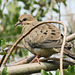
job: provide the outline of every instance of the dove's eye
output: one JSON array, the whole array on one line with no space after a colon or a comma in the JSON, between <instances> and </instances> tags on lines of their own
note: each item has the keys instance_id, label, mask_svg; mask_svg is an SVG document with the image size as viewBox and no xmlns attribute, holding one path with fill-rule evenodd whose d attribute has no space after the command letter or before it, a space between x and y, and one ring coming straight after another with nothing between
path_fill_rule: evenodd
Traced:
<instances>
[{"instance_id":1,"label":"dove's eye","mask_svg":"<svg viewBox=\"0 0 75 75\"><path fill-rule=\"evenodd\" d=\"M27 19L28 18L24 18L23 21L26 21Z\"/></svg>"}]
</instances>

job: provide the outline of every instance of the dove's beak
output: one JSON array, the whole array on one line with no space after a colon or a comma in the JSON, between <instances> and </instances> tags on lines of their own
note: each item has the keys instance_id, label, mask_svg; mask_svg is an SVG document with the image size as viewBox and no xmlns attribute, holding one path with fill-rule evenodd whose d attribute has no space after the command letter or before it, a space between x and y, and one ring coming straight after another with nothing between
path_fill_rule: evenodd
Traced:
<instances>
[{"instance_id":1,"label":"dove's beak","mask_svg":"<svg viewBox=\"0 0 75 75\"><path fill-rule=\"evenodd\" d=\"M13 26L15 27L23 23L19 21Z\"/></svg>"}]
</instances>

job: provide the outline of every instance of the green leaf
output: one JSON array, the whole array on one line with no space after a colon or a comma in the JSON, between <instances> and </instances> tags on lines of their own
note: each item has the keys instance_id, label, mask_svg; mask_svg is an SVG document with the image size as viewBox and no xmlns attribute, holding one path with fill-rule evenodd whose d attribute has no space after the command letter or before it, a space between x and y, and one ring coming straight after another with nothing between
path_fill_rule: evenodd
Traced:
<instances>
[{"instance_id":1,"label":"green leaf","mask_svg":"<svg viewBox=\"0 0 75 75\"><path fill-rule=\"evenodd\" d=\"M51 5L51 0L49 0L48 4Z\"/></svg>"},{"instance_id":2,"label":"green leaf","mask_svg":"<svg viewBox=\"0 0 75 75\"><path fill-rule=\"evenodd\" d=\"M28 54L28 50L23 50L24 55L27 56Z\"/></svg>"},{"instance_id":3,"label":"green leaf","mask_svg":"<svg viewBox=\"0 0 75 75\"><path fill-rule=\"evenodd\" d=\"M7 63L10 63L10 56L9 59L8 58Z\"/></svg>"},{"instance_id":4,"label":"green leaf","mask_svg":"<svg viewBox=\"0 0 75 75\"><path fill-rule=\"evenodd\" d=\"M0 55L4 55L9 53L8 52L1 52Z\"/></svg>"},{"instance_id":5,"label":"green leaf","mask_svg":"<svg viewBox=\"0 0 75 75\"><path fill-rule=\"evenodd\" d=\"M5 67L2 71L2 75L9 75L7 71L7 67Z\"/></svg>"},{"instance_id":6,"label":"green leaf","mask_svg":"<svg viewBox=\"0 0 75 75\"><path fill-rule=\"evenodd\" d=\"M51 8L57 13L60 11L58 9L54 8Z\"/></svg>"},{"instance_id":7,"label":"green leaf","mask_svg":"<svg viewBox=\"0 0 75 75\"><path fill-rule=\"evenodd\" d=\"M5 47L6 41L5 43L5 39L0 38L0 42L1 50Z\"/></svg>"},{"instance_id":8,"label":"green leaf","mask_svg":"<svg viewBox=\"0 0 75 75\"><path fill-rule=\"evenodd\" d=\"M69 75L69 73L67 69L63 69L63 75Z\"/></svg>"},{"instance_id":9,"label":"green leaf","mask_svg":"<svg viewBox=\"0 0 75 75\"><path fill-rule=\"evenodd\" d=\"M14 15L16 13L16 9L15 6L16 8L15 4L10 2L7 6L8 11L13 13Z\"/></svg>"},{"instance_id":10,"label":"green leaf","mask_svg":"<svg viewBox=\"0 0 75 75\"><path fill-rule=\"evenodd\" d=\"M3 13L1 9L0 12L0 19L3 18Z\"/></svg>"},{"instance_id":11,"label":"green leaf","mask_svg":"<svg viewBox=\"0 0 75 75\"><path fill-rule=\"evenodd\" d=\"M68 68L63 70L64 75L75 75L75 65L71 67L69 64Z\"/></svg>"},{"instance_id":12,"label":"green leaf","mask_svg":"<svg viewBox=\"0 0 75 75\"><path fill-rule=\"evenodd\" d=\"M41 75L49 75L46 71L42 69L41 71Z\"/></svg>"},{"instance_id":13,"label":"green leaf","mask_svg":"<svg viewBox=\"0 0 75 75\"><path fill-rule=\"evenodd\" d=\"M7 67L5 67L2 71L2 75L5 75L7 71Z\"/></svg>"},{"instance_id":14,"label":"green leaf","mask_svg":"<svg viewBox=\"0 0 75 75\"><path fill-rule=\"evenodd\" d=\"M2 2L2 1L3 0L0 0L0 6Z\"/></svg>"},{"instance_id":15,"label":"green leaf","mask_svg":"<svg viewBox=\"0 0 75 75\"><path fill-rule=\"evenodd\" d=\"M23 55L22 50L19 50L19 56L22 57L23 57Z\"/></svg>"},{"instance_id":16,"label":"green leaf","mask_svg":"<svg viewBox=\"0 0 75 75\"><path fill-rule=\"evenodd\" d=\"M67 6L66 1L63 1L63 3L66 7Z\"/></svg>"},{"instance_id":17,"label":"green leaf","mask_svg":"<svg viewBox=\"0 0 75 75\"><path fill-rule=\"evenodd\" d=\"M67 69L69 72L71 70L71 66L69 65Z\"/></svg>"},{"instance_id":18,"label":"green leaf","mask_svg":"<svg viewBox=\"0 0 75 75\"><path fill-rule=\"evenodd\" d=\"M1 41L1 45L5 45L5 39L2 39Z\"/></svg>"},{"instance_id":19,"label":"green leaf","mask_svg":"<svg viewBox=\"0 0 75 75\"><path fill-rule=\"evenodd\" d=\"M73 66L72 66L70 71L69 74L71 75L75 75L75 65Z\"/></svg>"},{"instance_id":20,"label":"green leaf","mask_svg":"<svg viewBox=\"0 0 75 75\"><path fill-rule=\"evenodd\" d=\"M0 47L1 45L1 38L0 40Z\"/></svg>"},{"instance_id":21,"label":"green leaf","mask_svg":"<svg viewBox=\"0 0 75 75\"><path fill-rule=\"evenodd\" d=\"M15 52L13 50L12 55L13 60L15 57Z\"/></svg>"},{"instance_id":22,"label":"green leaf","mask_svg":"<svg viewBox=\"0 0 75 75\"><path fill-rule=\"evenodd\" d=\"M49 75L54 75L50 72L49 70Z\"/></svg>"},{"instance_id":23,"label":"green leaf","mask_svg":"<svg viewBox=\"0 0 75 75\"><path fill-rule=\"evenodd\" d=\"M59 75L59 70L58 68L55 75Z\"/></svg>"}]
</instances>

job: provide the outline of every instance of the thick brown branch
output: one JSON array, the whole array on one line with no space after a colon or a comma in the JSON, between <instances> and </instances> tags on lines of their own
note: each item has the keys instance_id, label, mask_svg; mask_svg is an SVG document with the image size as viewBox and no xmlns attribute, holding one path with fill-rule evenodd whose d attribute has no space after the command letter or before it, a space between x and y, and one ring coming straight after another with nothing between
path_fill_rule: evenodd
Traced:
<instances>
[{"instance_id":1,"label":"thick brown branch","mask_svg":"<svg viewBox=\"0 0 75 75\"><path fill-rule=\"evenodd\" d=\"M36 73L41 71L41 69L43 69L47 71L50 71L55 70L59 68L59 65L60 63L56 61L49 61L51 62L46 63L48 62L44 63L46 62L40 62L40 64L38 63L25 64L21 65L13 66L7 67L7 72L11 75L20 75L27 74ZM73 65L69 63L63 63L63 68L67 68L68 66L69 65ZM0 68L0 70L4 69L2 68L4 67Z\"/></svg>"}]
</instances>

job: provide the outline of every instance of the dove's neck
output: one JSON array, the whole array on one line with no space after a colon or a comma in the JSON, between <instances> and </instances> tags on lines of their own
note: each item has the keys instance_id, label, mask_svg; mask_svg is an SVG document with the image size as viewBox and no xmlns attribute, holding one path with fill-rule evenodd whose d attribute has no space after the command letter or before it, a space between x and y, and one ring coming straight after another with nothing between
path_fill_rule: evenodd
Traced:
<instances>
[{"instance_id":1,"label":"dove's neck","mask_svg":"<svg viewBox=\"0 0 75 75\"><path fill-rule=\"evenodd\" d=\"M31 21L23 24L22 32L28 31L30 29L38 23L38 21L36 20L32 21Z\"/></svg>"}]
</instances>

